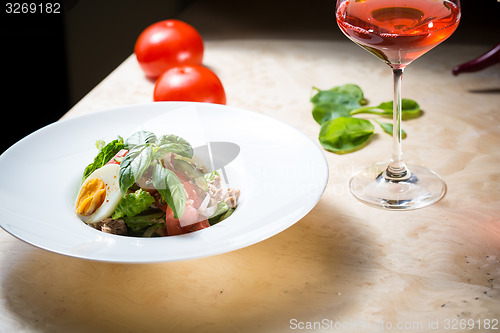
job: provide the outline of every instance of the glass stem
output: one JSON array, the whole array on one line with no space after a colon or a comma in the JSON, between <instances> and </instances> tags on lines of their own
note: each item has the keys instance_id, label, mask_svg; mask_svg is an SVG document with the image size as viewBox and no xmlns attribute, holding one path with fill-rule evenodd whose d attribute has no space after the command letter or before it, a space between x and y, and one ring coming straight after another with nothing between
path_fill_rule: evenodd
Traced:
<instances>
[{"instance_id":1,"label":"glass stem","mask_svg":"<svg viewBox=\"0 0 500 333\"><path fill-rule=\"evenodd\" d=\"M401 91L403 72L404 68L393 68L394 86L393 113L393 137L392 158L386 171L386 175L389 179L398 180L405 179L410 176L407 167L403 161L402 146L402 139L401 120L402 116L401 95Z\"/></svg>"}]
</instances>

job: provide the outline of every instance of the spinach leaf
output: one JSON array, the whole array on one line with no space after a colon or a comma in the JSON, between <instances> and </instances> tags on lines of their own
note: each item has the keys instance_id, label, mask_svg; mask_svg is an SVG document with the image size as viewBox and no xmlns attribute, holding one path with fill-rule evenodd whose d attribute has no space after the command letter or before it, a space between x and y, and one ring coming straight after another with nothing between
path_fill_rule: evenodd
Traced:
<instances>
[{"instance_id":1,"label":"spinach leaf","mask_svg":"<svg viewBox=\"0 0 500 333\"><path fill-rule=\"evenodd\" d=\"M186 194L182 183L173 171L162 166L160 162L155 162L153 170L153 184L154 186L165 200L168 206L172 209L175 218L179 218L183 214L186 203Z\"/></svg>"},{"instance_id":2,"label":"spinach leaf","mask_svg":"<svg viewBox=\"0 0 500 333\"><path fill-rule=\"evenodd\" d=\"M380 122L376 120L374 121L377 122L383 130L383 131L392 136L393 134L393 124L390 123ZM401 128L402 139L405 139L406 137L406 132L402 129Z\"/></svg>"},{"instance_id":3,"label":"spinach leaf","mask_svg":"<svg viewBox=\"0 0 500 333\"><path fill-rule=\"evenodd\" d=\"M369 120L350 117L340 117L326 122L320 127L319 140L323 147L328 150L338 154L343 154L352 152L362 148L363 146L367 144L374 131L374 126Z\"/></svg>"},{"instance_id":4,"label":"spinach leaf","mask_svg":"<svg viewBox=\"0 0 500 333\"><path fill-rule=\"evenodd\" d=\"M359 103L363 105L367 102L364 98L364 95L362 90L358 85L352 84L346 84L344 85L336 86L330 89L333 91L335 91L339 93L349 95L355 98L359 101Z\"/></svg>"},{"instance_id":5,"label":"spinach leaf","mask_svg":"<svg viewBox=\"0 0 500 333\"><path fill-rule=\"evenodd\" d=\"M361 108L362 105L366 104L361 88L359 86L352 84L347 84L345 85L337 86L327 90L321 90L314 87L312 88L318 92L310 99L314 106L312 112L313 117L319 124L323 124L326 121L340 117L350 117L350 111L356 109Z\"/></svg>"},{"instance_id":6,"label":"spinach leaf","mask_svg":"<svg viewBox=\"0 0 500 333\"><path fill-rule=\"evenodd\" d=\"M332 96L335 100L336 96L334 95L343 96L348 96L358 103L363 105L366 104L366 100L364 99L364 95L361 89L358 85L352 84L346 84L344 85L336 86L328 90L321 90L315 87L312 88L318 92L311 99L312 104L320 104L326 102L332 102Z\"/></svg>"},{"instance_id":7,"label":"spinach leaf","mask_svg":"<svg viewBox=\"0 0 500 333\"><path fill-rule=\"evenodd\" d=\"M350 111L350 115L353 115L363 113L374 114L389 117L393 117L393 100L388 102L384 102L376 106L367 107L363 107L356 109ZM415 100L403 98L401 107L402 111L402 119L408 119L420 117L421 111L419 104Z\"/></svg>"},{"instance_id":8,"label":"spinach leaf","mask_svg":"<svg viewBox=\"0 0 500 333\"><path fill-rule=\"evenodd\" d=\"M106 145L104 141L100 140L96 141L96 145L99 151L93 162L88 165L85 169L83 175L82 181L86 179L91 173L103 166L117 153L121 150L125 148L125 145L122 138L118 136L118 139L112 141Z\"/></svg>"},{"instance_id":9,"label":"spinach leaf","mask_svg":"<svg viewBox=\"0 0 500 333\"><path fill-rule=\"evenodd\" d=\"M353 115L365 113L388 117L393 117L393 101L383 102L376 106L365 106L367 102L360 87L354 84L347 84L334 87L328 90L323 90L313 87L316 92L310 99L313 104L312 116L321 126L320 133L318 138L323 147L328 150L339 154L343 154L358 150L365 146L374 132L374 126L368 119L353 118ZM419 105L415 100L403 98L401 102L402 119L409 119L419 117L422 113ZM378 123L385 132L392 135L393 131L393 124L385 123L372 119ZM406 138L406 133L402 130L402 138Z\"/></svg>"},{"instance_id":10,"label":"spinach leaf","mask_svg":"<svg viewBox=\"0 0 500 333\"><path fill-rule=\"evenodd\" d=\"M318 104L313 107L312 114L317 123L321 125L322 124L329 120L341 117L350 117L350 109L342 105L337 105L333 103L325 103L323 104Z\"/></svg>"}]
</instances>

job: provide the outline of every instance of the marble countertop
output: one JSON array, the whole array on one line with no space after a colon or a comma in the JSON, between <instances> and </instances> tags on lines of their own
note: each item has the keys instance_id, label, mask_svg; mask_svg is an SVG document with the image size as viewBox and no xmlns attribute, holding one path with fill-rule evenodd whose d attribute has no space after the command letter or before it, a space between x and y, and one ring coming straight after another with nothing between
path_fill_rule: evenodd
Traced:
<instances>
[{"instance_id":1,"label":"marble countertop","mask_svg":"<svg viewBox=\"0 0 500 333\"><path fill-rule=\"evenodd\" d=\"M0 230L0 332L277 332L302 331L381 332L494 332L500 329L500 66L455 77L451 74L452 67L485 52L482 46L444 44L407 67L403 83L403 96L417 100L425 112L423 117L402 122L408 137L402 142L406 161L430 167L445 178L448 192L441 201L427 208L408 212L380 210L363 205L348 192L348 180L357 170L390 157L391 137L378 129L369 146L352 154L336 155L325 151L330 171L326 191L315 208L295 225L269 239L243 249L211 257L179 262L148 264L120 264L88 261L63 256L30 246ZM310 99L312 86L325 89L345 83L357 83L373 105L392 99L392 77L388 67L349 41L266 38L216 38L206 41L204 64L218 74L226 89L228 105L244 108L279 119L295 127L317 142L319 125L312 119ZM132 54L62 118L67 118L114 107L152 101L154 83L146 79Z\"/></svg>"}]
</instances>

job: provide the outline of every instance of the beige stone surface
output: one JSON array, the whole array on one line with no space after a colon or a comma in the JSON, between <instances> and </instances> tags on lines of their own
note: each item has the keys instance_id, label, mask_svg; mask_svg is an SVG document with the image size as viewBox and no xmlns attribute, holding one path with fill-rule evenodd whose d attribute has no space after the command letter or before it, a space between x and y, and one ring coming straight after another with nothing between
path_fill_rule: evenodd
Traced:
<instances>
[{"instance_id":1,"label":"beige stone surface","mask_svg":"<svg viewBox=\"0 0 500 333\"><path fill-rule=\"evenodd\" d=\"M432 168L444 177L449 190L441 202L424 209L406 212L393 212L368 207L357 201L348 191L348 180L355 171L390 157L391 137L378 130L371 143L361 151L341 156L326 152L330 173L327 189L316 207L295 225L268 240L240 250L208 258L180 262L144 265L111 264L69 258L32 247L0 230L0 332L277 332L302 331L379 332L488 332L483 328L488 319L500 331L500 127L500 65L478 73L452 77L451 67L485 52L481 46L449 45L445 43L413 63L406 71L403 83L403 96L417 100L425 111L422 117L404 122L403 126L408 135L403 144L406 161ZM206 41L205 64L217 73L225 86L229 105L248 109L285 121L316 141L319 128L311 116L311 87L327 88L344 83L355 83L361 86L370 102L376 104L391 99L392 81L390 69L377 59L348 41L325 41L282 39L236 39L225 38ZM152 101L153 82L146 80L132 55L64 116L72 117L119 106Z\"/></svg>"}]
</instances>

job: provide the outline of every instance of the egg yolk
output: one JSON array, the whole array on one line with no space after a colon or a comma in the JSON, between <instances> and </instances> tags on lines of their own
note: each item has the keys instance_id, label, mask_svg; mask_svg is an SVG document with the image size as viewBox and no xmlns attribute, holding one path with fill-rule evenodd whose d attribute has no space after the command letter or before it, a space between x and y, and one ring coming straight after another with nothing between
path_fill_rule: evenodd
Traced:
<instances>
[{"instance_id":1,"label":"egg yolk","mask_svg":"<svg viewBox=\"0 0 500 333\"><path fill-rule=\"evenodd\" d=\"M76 213L81 215L88 216L95 212L102 204L104 202L106 195L106 190L104 182L100 179L94 178L84 184L77 199L76 208Z\"/></svg>"}]
</instances>

